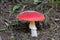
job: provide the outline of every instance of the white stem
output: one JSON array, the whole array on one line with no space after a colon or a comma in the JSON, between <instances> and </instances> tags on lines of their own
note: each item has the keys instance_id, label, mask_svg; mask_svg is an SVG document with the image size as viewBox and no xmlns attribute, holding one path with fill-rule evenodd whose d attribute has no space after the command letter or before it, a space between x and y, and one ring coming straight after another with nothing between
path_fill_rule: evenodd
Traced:
<instances>
[{"instance_id":1,"label":"white stem","mask_svg":"<svg viewBox=\"0 0 60 40\"><path fill-rule=\"evenodd\" d=\"M37 29L35 25L35 22L30 22L29 27L31 30L31 36L33 37L37 37Z\"/></svg>"}]
</instances>

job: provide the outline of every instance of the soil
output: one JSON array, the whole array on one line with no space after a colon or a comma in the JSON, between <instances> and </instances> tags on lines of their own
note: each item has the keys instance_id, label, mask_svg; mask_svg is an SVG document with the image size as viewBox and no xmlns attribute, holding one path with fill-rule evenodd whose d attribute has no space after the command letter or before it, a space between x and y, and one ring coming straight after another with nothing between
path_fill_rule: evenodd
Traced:
<instances>
[{"instance_id":1,"label":"soil","mask_svg":"<svg viewBox=\"0 0 60 40\"><path fill-rule=\"evenodd\" d=\"M50 13L50 14L48 14L49 20L47 22L48 25L44 25L44 23L42 23L42 25L39 25L39 23L38 22L36 22L36 25L38 29L38 37L31 37L31 35L30 35L30 29L28 27L29 26L29 22L25 22L25 21L24 22L19 21L16 19L16 16L18 13L21 12L21 10L19 10L15 12L16 13L9 17L9 15L12 8L14 5L18 4L21 5L21 4L18 3L11 3L11 2L8 2L8 1L4 2L0 4L0 11L2 12L0 13L0 40L60 40L60 20L55 20L57 18L59 19L60 18L60 12L59 11L57 11L54 9L53 12ZM6 21L4 21L5 19L10 20L8 22L10 21L14 23L20 23L18 25L13 24L8 27L6 27L6 24L5 23ZM29 8L28 7L23 10L28 10ZM25 4L23 3L22 7ZM51 17L53 18L51 19ZM45 26L43 27L43 25ZM7 28L6 30L5 28ZM21 26L23 26L21 27ZM30 7L30 6L29 6ZM24 26L25 26L25 27ZM24 28L23 27L24 27ZM3 29L2 28L3 28ZM2 29L2 30L1 30Z\"/></svg>"}]
</instances>

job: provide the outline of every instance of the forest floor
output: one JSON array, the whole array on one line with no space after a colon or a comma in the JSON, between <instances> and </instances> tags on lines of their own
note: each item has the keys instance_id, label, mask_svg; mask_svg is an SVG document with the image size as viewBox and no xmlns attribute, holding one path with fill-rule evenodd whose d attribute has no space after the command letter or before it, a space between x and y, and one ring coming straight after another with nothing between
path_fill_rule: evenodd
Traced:
<instances>
[{"instance_id":1,"label":"forest floor","mask_svg":"<svg viewBox=\"0 0 60 40\"><path fill-rule=\"evenodd\" d=\"M0 40L60 40L60 19L59 18L60 18L60 12L59 11L55 11L53 10L54 12L53 12L51 14L48 14L49 15L49 17L52 17L53 20L50 19L51 21L48 21L48 22L54 22L52 27L51 27L49 25L48 26L45 26L41 28L38 30L38 37L31 37L31 35L30 35L30 29L26 28L25 29L20 29L21 26L20 25L24 25L24 26L27 26L27 28L29 23L23 23L18 26L13 25L13 27L12 26L7 29L6 30L2 29L2 31L0 31ZM15 14L13 14L13 16L9 17L9 10L11 10L12 7L13 7L13 5L16 5L11 3L7 2L6 3L0 4L0 8L1 8L0 10L2 11L2 14L0 15L0 30L1 30L1 28L6 28L5 24L4 24L4 20L3 19L7 19L11 21L16 23L15 21L17 20L14 19L16 18L16 13L19 13L20 10L17 11ZM55 27L56 24L56 27ZM11 18L9 19L9 18ZM54 23L56 23L54 24ZM17 27L15 28L15 27ZM54 19L53 18L54 18ZM58 19L57 18L58 18ZM37 25L38 26L38 25ZM14 26L15 26L15 27ZM39 26L40 27L40 26ZM26 32L27 31L27 32Z\"/></svg>"}]
</instances>

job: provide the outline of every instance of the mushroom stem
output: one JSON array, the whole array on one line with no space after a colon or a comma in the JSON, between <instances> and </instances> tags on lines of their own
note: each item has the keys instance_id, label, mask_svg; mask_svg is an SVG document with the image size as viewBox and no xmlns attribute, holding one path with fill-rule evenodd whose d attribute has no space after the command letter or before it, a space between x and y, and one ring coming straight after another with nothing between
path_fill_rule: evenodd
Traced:
<instances>
[{"instance_id":1,"label":"mushroom stem","mask_svg":"<svg viewBox=\"0 0 60 40\"><path fill-rule=\"evenodd\" d=\"M33 37L37 37L37 29L35 25L35 22L33 20L31 23L30 21L29 27L31 30L31 36Z\"/></svg>"}]
</instances>

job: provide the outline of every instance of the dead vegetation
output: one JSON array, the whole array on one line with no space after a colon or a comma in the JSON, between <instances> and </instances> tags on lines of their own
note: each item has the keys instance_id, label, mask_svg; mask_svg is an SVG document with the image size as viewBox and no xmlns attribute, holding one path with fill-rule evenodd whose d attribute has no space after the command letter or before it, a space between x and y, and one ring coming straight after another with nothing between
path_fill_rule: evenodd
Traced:
<instances>
[{"instance_id":1,"label":"dead vegetation","mask_svg":"<svg viewBox=\"0 0 60 40\"><path fill-rule=\"evenodd\" d=\"M51 3L50 0L49 1L47 0L40 0L36 2L31 0L27 1L29 0L24 1L26 0L0 0L0 34L2 39L0 40L60 40L60 8L59 4L60 4L59 2L54 2L56 1L51 0ZM20 22L17 18L16 20L16 15L20 12L25 11L26 10L35 10L40 12L44 14L46 19L44 20L46 21L40 22L36 22L36 25L38 29L38 37L36 38L32 38L30 35L30 29L28 28L29 22L21 21ZM13 9L17 4L19 7L19 8L13 10Z\"/></svg>"}]
</instances>

